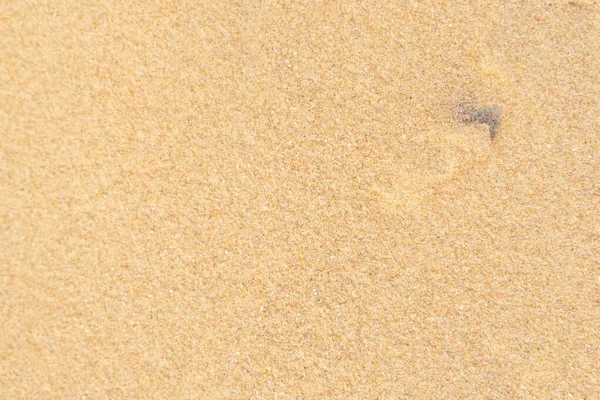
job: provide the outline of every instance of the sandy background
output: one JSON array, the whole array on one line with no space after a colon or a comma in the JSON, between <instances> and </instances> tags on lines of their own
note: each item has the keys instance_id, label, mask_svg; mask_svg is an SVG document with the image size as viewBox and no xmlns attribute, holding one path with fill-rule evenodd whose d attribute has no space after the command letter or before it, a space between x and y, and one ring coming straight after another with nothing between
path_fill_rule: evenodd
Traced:
<instances>
[{"instance_id":1,"label":"sandy background","mask_svg":"<svg viewBox=\"0 0 600 400\"><path fill-rule=\"evenodd\" d=\"M600 5L596 0L516 1L73 1L3 1L0 5L0 399L258 399L377 398L434 399L599 399L600 390ZM464 124L459 111L463 105L501 109L502 125L493 142L486 124Z\"/></svg>"}]
</instances>

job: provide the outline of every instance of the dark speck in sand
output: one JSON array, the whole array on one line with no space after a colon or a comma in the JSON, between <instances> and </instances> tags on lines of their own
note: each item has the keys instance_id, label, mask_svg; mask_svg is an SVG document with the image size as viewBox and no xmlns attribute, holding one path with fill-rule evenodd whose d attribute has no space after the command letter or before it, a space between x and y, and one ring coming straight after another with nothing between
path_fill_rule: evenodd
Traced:
<instances>
[{"instance_id":1,"label":"dark speck in sand","mask_svg":"<svg viewBox=\"0 0 600 400\"><path fill-rule=\"evenodd\" d=\"M460 105L459 110L462 122L469 124L487 124L489 128L490 138L492 142L497 135L501 124L501 112L499 106L480 107L473 107L469 105Z\"/></svg>"}]
</instances>

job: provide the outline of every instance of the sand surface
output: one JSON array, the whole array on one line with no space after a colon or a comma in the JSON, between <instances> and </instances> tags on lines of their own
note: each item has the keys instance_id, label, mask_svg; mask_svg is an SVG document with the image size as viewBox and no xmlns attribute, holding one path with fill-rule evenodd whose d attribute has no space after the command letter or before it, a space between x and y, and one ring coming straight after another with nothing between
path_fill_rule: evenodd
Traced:
<instances>
[{"instance_id":1,"label":"sand surface","mask_svg":"<svg viewBox=\"0 0 600 400\"><path fill-rule=\"evenodd\" d=\"M597 0L504 1L24 1L0 0L0 399L600 399L600 4Z\"/></svg>"}]
</instances>

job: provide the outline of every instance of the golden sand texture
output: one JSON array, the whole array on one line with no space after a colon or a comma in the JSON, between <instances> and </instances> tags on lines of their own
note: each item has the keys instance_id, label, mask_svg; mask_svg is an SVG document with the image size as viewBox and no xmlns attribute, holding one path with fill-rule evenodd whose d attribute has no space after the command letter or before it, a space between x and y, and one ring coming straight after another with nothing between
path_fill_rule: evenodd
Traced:
<instances>
[{"instance_id":1,"label":"golden sand texture","mask_svg":"<svg viewBox=\"0 0 600 400\"><path fill-rule=\"evenodd\" d=\"M407 1L80 1L4 0L0 10L0 399L599 399L600 392L600 5L597 0Z\"/></svg>"}]
</instances>

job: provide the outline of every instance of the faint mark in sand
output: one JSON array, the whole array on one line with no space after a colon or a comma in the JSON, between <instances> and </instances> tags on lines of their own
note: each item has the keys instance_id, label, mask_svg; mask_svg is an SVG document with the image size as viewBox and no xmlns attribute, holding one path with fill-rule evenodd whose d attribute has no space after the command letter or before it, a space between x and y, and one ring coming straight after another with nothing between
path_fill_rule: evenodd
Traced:
<instances>
[{"instance_id":1,"label":"faint mark in sand","mask_svg":"<svg viewBox=\"0 0 600 400\"><path fill-rule=\"evenodd\" d=\"M581 8L589 7L593 6L597 4L597 1L595 0L572 0L574 1L569 1L568 4L569 6L573 6Z\"/></svg>"},{"instance_id":2,"label":"faint mark in sand","mask_svg":"<svg viewBox=\"0 0 600 400\"><path fill-rule=\"evenodd\" d=\"M484 124L488 125L490 134L490 140L494 140L500 128L501 122L501 115L500 108L496 106L483 107L479 108L471 106L467 104L463 104L459 106L459 111L463 122L469 124Z\"/></svg>"},{"instance_id":3,"label":"faint mark in sand","mask_svg":"<svg viewBox=\"0 0 600 400\"><path fill-rule=\"evenodd\" d=\"M398 162L385 165L380 171L385 177L386 185L374 185L371 189L382 206L406 213L410 212L438 193L441 188L451 185L454 180L462 176L466 171L476 167L490 156L492 149L492 140L497 135L501 120L499 106L478 108L464 105L459 108L459 117L467 125L453 124L434 126L420 132L411 140L407 141L402 154L398 156Z\"/></svg>"}]
</instances>

